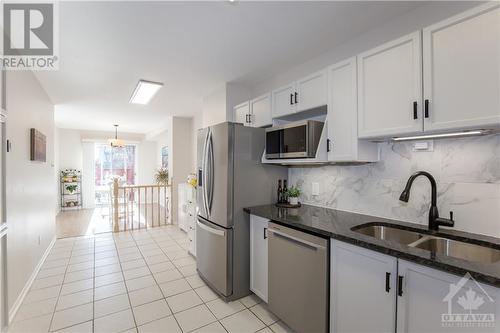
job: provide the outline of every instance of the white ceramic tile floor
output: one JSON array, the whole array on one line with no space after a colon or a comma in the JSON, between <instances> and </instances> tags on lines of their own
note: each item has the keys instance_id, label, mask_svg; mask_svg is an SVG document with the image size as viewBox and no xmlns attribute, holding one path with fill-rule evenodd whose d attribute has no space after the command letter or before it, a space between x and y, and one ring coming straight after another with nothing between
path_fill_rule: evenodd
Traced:
<instances>
[{"instance_id":1,"label":"white ceramic tile floor","mask_svg":"<svg viewBox=\"0 0 500 333\"><path fill-rule=\"evenodd\" d=\"M33 284L8 331L10 333L45 333L49 332L108 333L208 332L213 333L292 332L289 328L277 319L254 294L237 301L225 303L206 285L196 272L196 260L187 253L187 236L174 225L149 229L61 239L57 241Z\"/></svg>"}]
</instances>

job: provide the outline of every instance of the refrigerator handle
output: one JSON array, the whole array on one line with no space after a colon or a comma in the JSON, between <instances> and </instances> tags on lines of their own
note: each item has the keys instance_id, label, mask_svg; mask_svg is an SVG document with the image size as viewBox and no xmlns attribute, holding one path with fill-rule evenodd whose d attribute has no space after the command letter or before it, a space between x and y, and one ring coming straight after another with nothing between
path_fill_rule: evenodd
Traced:
<instances>
[{"instance_id":1,"label":"refrigerator handle","mask_svg":"<svg viewBox=\"0 0 500 333\"><path fill-rule=\"evenodd\" d=\"M208 187L207 176L208 171L207 168L207 152L208 146L207 148L208 140L208 131L205 140L203 150L202 173L201 171L202 179L202 183L204 184L202 188L202 192L203 206L208 218L209 214L207 202L207 185ZM207 130L210 131L210 129Z\"/></svg>"},{"instance_id":2,"label":"refrigerator handle","mask_svg":"<svg viewBox=\"0 0 500 333\"><path fill-rule=\"evenodd\" d=\"M208 140L208 163L209 167L208 174L208 178L209 180L207 188L208 194L207 196L208 200L207 205L209 209L209 214L211 214L211 210L213 201L214 187L214 169L215 165L214 161L214 157L213 142L212 133L210 130Z\"/></svg>"}]
</instances>

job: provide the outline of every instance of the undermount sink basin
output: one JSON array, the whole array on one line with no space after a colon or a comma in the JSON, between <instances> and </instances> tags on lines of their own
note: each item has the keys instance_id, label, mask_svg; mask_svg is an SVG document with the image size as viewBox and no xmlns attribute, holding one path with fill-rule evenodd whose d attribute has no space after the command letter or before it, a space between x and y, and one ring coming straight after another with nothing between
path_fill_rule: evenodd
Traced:
<instances>
[{"instance_id":1,"label":"undermount sink basin","mask_svg":"<svg viewBox=\"0 0 500 333\"><path fill-rule=\"evenodd\" d=\"M411 243L415 242L425 236L420 233L387 226L379 225L370 225L372 226L367 226L353 229L353 231L372 237L383 240L392 241L403 244L407 245Z\"/></svg>"},{"instance_id":2,"label":"undermount sink basin","mask_svg":"<svg viewBox=\"0 0 500 333\"><path fill-rule=\"evenodd\" d=\"M428 236L412 245L413 247L423 249L431 252L432 253L444 255L470 261L488 264L494 263L500 260L500 250L495 249L488 247L453 240L445 238L440 238Z\"/></svg>"},{"instance_id":3,"label":"undermount sink basin","mask_svg":"<svg viewBox=\"0 0 500 333\"><path fill-rule=\"evenodd\" d=\"M407 230L390 226L375 224L358 226L351 229L354 231L380 240L390 241L416 248L428 251L434 254L443 255L478 263L489 264L500 261L500 250L491 247L468 243L441 237L437 237L416 231Z\"/></svg>"}]
</instances>

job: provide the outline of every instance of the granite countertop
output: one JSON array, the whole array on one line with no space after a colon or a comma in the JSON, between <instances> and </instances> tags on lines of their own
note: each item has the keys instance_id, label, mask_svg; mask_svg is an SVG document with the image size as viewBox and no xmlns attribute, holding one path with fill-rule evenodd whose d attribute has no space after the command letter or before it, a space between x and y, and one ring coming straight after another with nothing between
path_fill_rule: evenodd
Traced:
<instances>
[{"instance_id":1,"label":"granite countertop","mask_svg":"<svg viewBox=\"0 0 500 333\"><path fill-rule=\"evenodd\" d=\"M426 225L416 224L366 215L307 205L292 209L278 208L273 204L244 208L247 213L271 220L279 224L321 236L337 239L346 242L416 263L461 276L468 272L478 281L500 288L500 261L492 264L486 264L473 262L442 255L438 255L425 250L407 246L400 243L377 239L351 230L352 227L375 222L380 223L395 224L401 226L405 229L411 229L435 236L445 237L477 244L488 242L489 246L500 250L500 239L497 238L442 228L437 232L430 232Z\"/></svg>"}]
</instances>

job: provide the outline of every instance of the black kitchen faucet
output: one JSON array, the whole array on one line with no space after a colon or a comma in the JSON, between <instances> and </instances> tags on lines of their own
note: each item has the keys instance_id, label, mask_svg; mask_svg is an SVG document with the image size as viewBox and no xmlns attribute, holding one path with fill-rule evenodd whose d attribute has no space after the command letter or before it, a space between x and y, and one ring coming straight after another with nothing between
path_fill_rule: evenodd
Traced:
<instances>
[{"instance_id":1,"label":"black kitchen faucet","mask_svg":"<svg viewBox=\"0 0 500 333\"><path fill-rule=\"evenodd\" d=\"M416 178L420 176L424 176L428 178L430 182L431 186L431 206L429 212L429 229L435 231L439 230L439 225L450 227L454 227L453 212L450 212L450 218L448 219L439 217L437 205L437 193L436 182L434 178L430 173L423 171L419 171L410 176L404 189L400 196L399 200L404 202L408 202L410 195L410 190L413 183Z\"/></svg>"}]
</instances>

